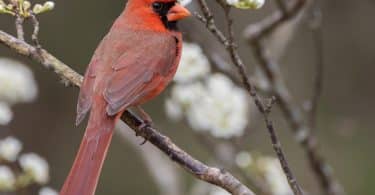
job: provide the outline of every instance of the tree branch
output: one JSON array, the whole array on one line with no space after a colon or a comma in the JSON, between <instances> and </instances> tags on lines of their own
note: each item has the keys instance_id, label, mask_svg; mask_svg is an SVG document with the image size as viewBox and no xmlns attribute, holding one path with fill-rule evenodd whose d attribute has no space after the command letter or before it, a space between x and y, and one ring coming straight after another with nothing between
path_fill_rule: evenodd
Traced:
<instances>
[{"instance_id":1,"label":"tree branch","mask_svg":"<svg viewBox=\"0 0 375 195\"><path fill-rule=\"evenodd\" d=\"M173 161L197 178L207 182L221 187L234 195L255 195L252 191L232 175L228 172L214 167L210 167L195 159L172 142L171 139L163 135L155 129L151 127L149 127L142 129L138 129L142 121L126 110L122 117L123 121L136 132L136 134L143 137L166 154ZM45 50L43 49L39 49L24 42L0 30L0 42L16 52L17 53L29 57L45 66L47 68L51 69L67 84L72 84L79 87L82 82L82 76L76 72Z\"/></svg>"}]
</instances>

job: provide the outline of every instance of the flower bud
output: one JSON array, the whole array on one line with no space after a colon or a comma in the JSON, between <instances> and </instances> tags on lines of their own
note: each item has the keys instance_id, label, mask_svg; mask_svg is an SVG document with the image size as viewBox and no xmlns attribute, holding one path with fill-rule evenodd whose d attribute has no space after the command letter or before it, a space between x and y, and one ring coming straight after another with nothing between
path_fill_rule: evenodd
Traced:
<instances>
[{"instance_id":1,"label":"flower bud","mask_svg":"<svg viewBox=\"0 0 375 195\"><path fill-rule=\"evenodd\" d=\"M55 5L55 3L51 1L46 1L48 2L45 2L43 6L45 10L45 11L49 11L54 9Z\"/></svg>"},{"instance_id":2,"label":"flower bud","mask_svg":"<svg viewBox=\"0 0 375 195\"><path fill-rule=\"evenodd\" d=\"M5 10L6 12L4 4L1 4L0 2L0 13L4 13Z\"/></svg>"},{"instance_id":3,"label":"flower bud","mask_svg":"<svg viewBox=\"0 0 375 195\"><path fill-rule=\"evenodd\" d=\"M0 166L0 191L7 191L12 190L16 181L15 176L11 169L5 166Z\"/></svg>"},{"instance_id":4,"label":"flower bud","mask_svg":"<svg viewBox=\"0 0 375 195\"><path fill-rule=\"evenodd\" d=\"M34 13L36 14L40 14L45 12L50 11L54 9L55 3L51 1L48 1L43 4L44 5L39 4L35 4L33 10Z\"/></svg>"},{"instance_id":5,"label":"flower bud","mask_svg":"<svg viewBox=\"0 0 375 195\"><path fill-rule=\"evenodd\" d=\"M22 143L17 139L13 137L8 137L0 141L0 159L5 160L10 162L14 162L17 158L19 154L22 149Z\"/></svg>"},{"instance_id":6,"label":"flower bud","mask_svg":"<svg viewBox=\"0 0 375 195\"><path fill-rule=\"evenodd\" d=\"M35 4L33 8L33 12L36 14L38 14L42 12L43 10L43 6L40 4Z\"/></svg>"},{"instance_id":7,"label":"flower bud","mask_svg":"<svg viewBox=\"0 0 375 195\"><path fill-rule=\"evenodd\" d=\"M14 5L12 4L8 4L6 7L7 10L13 10L14 9Z\"/></svg>"},{"instance_id":8,"label":"flower bud","mask_svg":"<svg viewBox=\"0 0 375 195\"><path fill-rule=\"evenodd\" d=\"M227 3L232 6L241 9L258 9L262 7L264 5L265 1L266 0L227 0Z\"/></svg>"},{"instance_id":9,"label":"flower bud","mask_svg":"<svg viewBox=\"0 0 375 195\"><path fill-rule=\"evenodd\" d=\"M23 4L23 9L26 11L30 9L31 5L32 4L28 1L24 1Z\"/></svg>"}]
</instances>

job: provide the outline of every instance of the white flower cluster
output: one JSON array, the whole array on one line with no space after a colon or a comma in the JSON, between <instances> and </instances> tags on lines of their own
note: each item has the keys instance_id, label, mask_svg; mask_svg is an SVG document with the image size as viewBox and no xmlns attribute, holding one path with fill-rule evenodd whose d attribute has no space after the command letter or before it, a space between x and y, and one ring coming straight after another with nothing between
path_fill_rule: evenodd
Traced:
<instances>
[{"instance_id":1,"label":"white flower cluster","mask_svg":"<svg viewBox=\"0 0 375 195\"><path fill-rule=\"evenodd\" d=\"M25 172L27 174L32 177L32 178L36 183L41 184L46 184L49 180L49 167L47 161L38 155L34 153L27 153L29 154L24 154L20 156L19 161L20 165Z\"/></svg>"},{"instance_id":2,"label":"white flower cluster","mask_svg":"<svg viewBox=\"0 0 375 195\"><path fill-rule=\"evenodd\" d=\"M265 0L226 0L226 2L230 5L240 9L258 9L262 7L265 3Z\"/></svg>"},{"instance_id":3,"label":"white flower cluster","mask_svg":"<svg viewBox=\"0 0 375 195\"><path fill-rule=\"evenodd\" d=\"M37 86L35 80L31 71L24 65L21 62L5 58L0 58L0 125L5 125L10 122L12 118L12 114L10 106L17 103L29 102L35 99L37 95Z\"/></svg>"},{"instance_id":4,"label":"white flower cluster","mask_svg":"<svg viewBox=\"0 0 375 195\"><path fill-rule=\"evenodd\" d=\"M10 191L14 190L18 186L25 187L31 184L36 183L40 185L46 184L49 180L49 167L47 161L38 155L33 153L24 154L20 155L22 148L22 143L17 139L13 137L7 137L7 138L0 140L0 164L5 164L0 166L0 192L6 191ZM17 175L12 171L11 166L8 167L9 164L19 166L22 170L22 172L17 174ZM49 188L45 188L44 192L48 191Z\"/></svg>"},{"instance_id":5,"label":"white flower cluster","mask_svg":"<svg viewBox=\"0 0 375 195\"><path fill-rule=\"evenodd\" d=\"M208 60L198 45L186 43L185 42L180 65L175 78L176 84L172 87L171 97L166 102L166 110L169 117L175 120L179 120L185 117L194 130L210 132L214 136L221 138L228 138L242 135L244 130L247 125L248 111L249 107L247 94L244 90L238 87L228 78L222 74L210 74L210 65Z\"/></svg>"},{"instance_id":6,"label":"white flower cluster","mask_svg":"<svg viewBox=\"0 0 375 195\"><path fill-rule=\"evenodd\" d=\"M190 82L203 77L205 76L211 71L209 62L199 45L190 43L184 43L184 46L182 52L180 63L178 69L174 78L175 81L179 83L183 83Z\"/></svg>"},{"instance_id":7,"label":"white flower cluster","mask_svg":"<svg viewBox=\"0 0 375 195\"><path fill-rule=\"evenodd\" d=\"M31 13L36 14L40 14L49 11L53 10L56 4L52 1L48 1L43 4L35 4L33 8L32 5L30 1L24 0L13 0L8 4L7 4L2 0L0 0L0 14L9 14L14 16L18 14L18 15L22 17L27 18L31 16Z\"/></svg>"}]
</instances>

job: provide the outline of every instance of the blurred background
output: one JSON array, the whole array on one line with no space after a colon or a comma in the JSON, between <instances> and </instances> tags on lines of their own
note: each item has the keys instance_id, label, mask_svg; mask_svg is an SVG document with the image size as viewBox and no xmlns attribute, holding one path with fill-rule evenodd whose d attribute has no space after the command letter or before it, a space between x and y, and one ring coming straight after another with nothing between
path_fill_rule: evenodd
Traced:
<instances>
[{"instance_id":1,"label":"blurred background","mask_svg":"<svg viewBox=\"0 0 375 195\"><path fill-rule=\"evenodd\" d=\"M374 127L375 92L373 85L375 81L374 72L375 52L374 35L375 2L368 0L355 1L345 0L331 0L329 1L316 1L312 7L319 7L323 16L322 31L324 66L323 91L318 110L316 134L319 144L319 150L331 167L347 193L368 195L375 194L373 185L375 180ZM23 103L12 105L13 118L9 124L0 126L0 138L11 136L17 137L23 144L23 152L36 152L48 161L50 177L49 185L56 189L60 188L71 166L86 125L74 126L76 102L79 90L75 88L66 88L55 74L36 63L18 55L1 44L0 49L0 63L13 64L22 63L31 70L35 81L35 86L28 81L29 85L26 90L36 90ZM55 1L57 7L52 11L39 16L41 27L39 38L43 47L77 71L83 73L96 47L124 6L126 2L122 0L102 1L78 0ZM148 168L143 152L162 154L148 143L144 146L137 146L142 140L134 140L132 131L128 131L132 141L127 140L118 134L113 140L103 171L97 194L164 194ZM281 49L279 63L287 85L297 104L302 105L311 95L317 59L313 32L310 27L311 9L298 24L287 45ZM228 139L217 139L209 133L203 133L192 130L186 122L170 120L165 111L165 100L172 93L170 89L161 96L143 107L151 116L158 129L168 136L183 149L198 159L209 164L231 170L222 163L216 161L211 149L197 137L205 136L218 143L228 143ZM303 188L312 194L321 194L318 185L305 157L304 152L297 143L279 109L276 106L271 115L276 127L291 167ZM234 9L236 35L239 41L240 54L245 61L249 73L257 72L256 63L252 52L242 35L246 27L265 18L277 9L273 0L268 0L261 10L246 10ZM264 125L254 109L251 101L249 126L252 127L246 140L241 149L257 155L274 156L270 141ZM203 26L193 17L182 22L180 26L188 40L196 42L207 52L221 55L224 61L230 61L222 47ZM167 163L170 169L179 176L180 194L192 194L193 188L197 186L195 178L163 157L161 163ZM7 15L0 15L0 30L15 34L14 19ZM220 27L224 27L222 11L214 2L210 2ZM283 33L272 38L271 42L287 39ZM26 33L31 33L30 23L27 23ZM197 8L194 2L188 6L191 10ZM160 169L157 164L153 169ZM158 177L166 177L163 173Z\"/></svg>"}]
</instances>

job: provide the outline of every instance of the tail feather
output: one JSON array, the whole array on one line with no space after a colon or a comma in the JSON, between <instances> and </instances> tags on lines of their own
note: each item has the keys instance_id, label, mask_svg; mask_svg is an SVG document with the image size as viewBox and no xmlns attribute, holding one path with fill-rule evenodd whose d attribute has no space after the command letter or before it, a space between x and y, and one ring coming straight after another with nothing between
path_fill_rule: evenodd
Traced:
<instances>
[{"instance_id":1,"label":"tail feather","mask_svg":"<svg viewBox=\"0 0 375 195\"><path fill-rule=\"evenodd\" d=\"M97 109L93 108L91 112L87 128L74 163L59 195L94 195L104 160L106 156L112 137L115 124L117 117L110 117L106 115L106 112L101 109Z\"/></svg>"}]
</instances>

